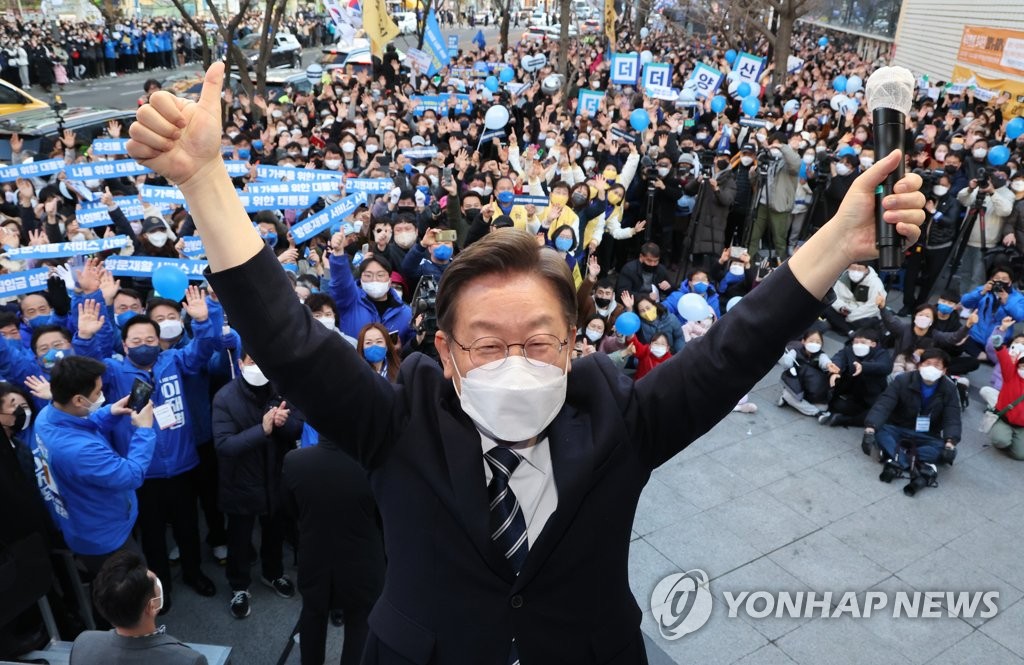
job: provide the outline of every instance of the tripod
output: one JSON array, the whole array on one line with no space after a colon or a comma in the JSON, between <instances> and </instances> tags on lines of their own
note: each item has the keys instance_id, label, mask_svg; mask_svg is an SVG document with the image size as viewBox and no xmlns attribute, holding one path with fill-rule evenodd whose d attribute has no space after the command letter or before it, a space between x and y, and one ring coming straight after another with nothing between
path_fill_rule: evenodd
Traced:
<instances>
[{"instance_id":1,"label":"tripod","mask_svg":"<svg viewBox=\"0 0 1024 665\"><path fill-rule=\"evenodd\" d=\"M985 211L984 207L987 196L986 192L978 190L974 203L969 210L954 242L954 248L949 260L949 271L944 288L949 288L955 275L959 272L972 230L976 222L980 222L982 253L983 255L986 248L985 237ZM931 285L928 285L930 293Z\"/></svg>"},{"instance_id":2,"label":"tripod","mask_svg":"<svg viewBox=\"0 0 1024 665\"><path fill-rule=\"evenodd\" d=\"M699 215L702 211L705 194L708 188L707 181L708 177L702 177L700 182L691 217L691 221L688 230L688 237L682 260L681 274L685 276L689 271L692 258L692 253L695 245L697 233L700 227L700 220Z\"/></svg>"},{"instance_id":3,"label":"tripod","mask_svg":"<svg viewBox=\"0 0 1024 665\"><path fill-rule=\"evenodd\" d=\"M765 196L766 218L766 229L769 241L769 260L775 255L774 232L771 219L771 195L770 190L767 186L768 174L771 167L771 158L762 150L761 159L758 163L758 178L757 187L752 198L750 208L748 212L744 237L747 250L753 260L760 251L760 247L751 247L753 228L756 223L756 216L762 192ZM776 264L781 260L776 257Z\"/></svg>"},{"instance_id":4,"label":"tripod","mask_svg":"<svg viewBox=\"0 0 1024 665\"><path fill-rule=\"evenodd\" d=\"M827 170L816 175L812 192L812 198L807 210L806 217L798 239L802 244L827 222L827 215L821 212L826 203L824 196L831 179L831 173Z\"/></svg>"}]
</instances>

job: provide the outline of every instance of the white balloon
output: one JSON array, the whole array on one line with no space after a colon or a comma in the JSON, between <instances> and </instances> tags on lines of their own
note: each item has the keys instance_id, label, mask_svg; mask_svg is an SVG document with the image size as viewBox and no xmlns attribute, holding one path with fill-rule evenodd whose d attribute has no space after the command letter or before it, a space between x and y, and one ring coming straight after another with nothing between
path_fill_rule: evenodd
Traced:
<instances>
[{"instance_id":1,"label":"white balloon","mask_svg":"<svg viewBox=\"0 0 1024 665\"><path fill-rule=\"evenodd\" d=\"M846 88L846 94L851 95L862 90L863 88L863 82L861 77L855 75L848 78Z\"/></svg>"},{"instance_id":2,"label":"white balloon","mask_svg":"<svg viewBox=\"0 0 1024 665\"><path fill-rule=\"evenodd\" d=\"M680 93L678 97L678 102L692 102L696 101L696 94L694 90L688 88L684 88Z\"/></svg>"},{"instance_id":3,"label":"white balloon","mask_svg":"<svg viewBox=\"0 0 1024 665\"><path fill-rule=\"evenodd\" d=\"M677 310L681 317L686 321L700 321L708 317L709 306L704 297L696 293L689 293L682 296L677 305Z\"/></svg>"},{"instance_id":4,"label":"white balloon","mask_svg":"<svg viewBox=\"0 0 1024 665\"><path fill-rule=\"evenodd\" d=\"M741 301L742 297L740 296L735 296L727 302L726 309L727 312L730 311Z\"/></svg>"},{"instance_id":5,"label":"white balloon","mask_svg":"<svg viewBox=\"0 0 1024 665\"><path fill-rule=\"evenodd\" d=\"M697 81L694 79L688 79L684 82L683 89L689 89L696 90L697 86Z\"/></svg>"},{"instance_id":6,"label":"white balloon","mask_svg":"<svg viewBox=\"0 0 1024 665\"><path fill-rule=\"evenodd\" d=\"M792 99L787 101L784 105L783 109L785 113L795 113L799 108L799 100Z\"/></svg>"},{"instance_id":7,"label":"white balloon","mask_svg":"<svg viewBox=\"0 0 1024 665\"><path fill-rule=\"evenodd\" d=\"M510 117L508 109L502 105L496 105L489 108L485 115L485 128L490 130L503 129L507 124Z\"/></svg>"},{"instance_id":8,"label":"white balloon","mask_svg":"<svg viewBox=\"0 0 1024 665\"><path fill-rule=\"evenodd\" d=\"M642 39L646 39L648 37L649 33L649 29L646 27L642 27L640 31L640 35Z\"/></svg>"},{"instance_id":9,"label":"white balloon","mask_svg":"<svg viewBox=\"0 0 1024 665\"><path fill-rule=\"evenodd\" d=\"M729 83L728 88L728 94L735 97L737 94L738 88L740 84L740 81L734 80Z\"/></svg>"},{"instance_id":10,"label":"white balloon","mask_svg":"<svg viewBox=\"0 0 1024 665\"><path fill-rule=\"evenodd\" d=\"M841 93L834 95L831 99L830 104L831 108L835 111L839 111L842 107L849 99L846 95Z\"/></svg>"},{"instance_id":11,"label":"white balloon","mask_svg":"<svg viewBox=\"0 0 1024 665\"><path fill-rule=\"evenodd\" d=\"M641 64L645 65L653 62L653 56L652 52L648 50L643 50L640 55Z\"/></svg>"}]
</instances>

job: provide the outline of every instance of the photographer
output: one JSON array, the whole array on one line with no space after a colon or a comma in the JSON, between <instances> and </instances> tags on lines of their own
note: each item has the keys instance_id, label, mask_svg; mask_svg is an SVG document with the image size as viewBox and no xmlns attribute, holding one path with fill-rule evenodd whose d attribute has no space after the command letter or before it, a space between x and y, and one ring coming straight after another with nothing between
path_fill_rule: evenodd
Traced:
<instances>
[{"instance_id":1,"label":"photographer","mask_svg":"<svg viewBox=\"0 0 1024 665\"><path fill-rule=\"evenodd\" d=\"M756 212L747 246L754 256L759 252L762 237L768 231L778 259L782 262L787 256L787 240L801 161L800 155L787 143L785 135L776 131L768 140L760 132L757 136L762 148L758 158L760 165L754 184L754 191L759 192Z\"/></svg>"},{"instance_id":2,"label":"photographer","mask_svg":"<svg viewBox=\"0 0 1024 665\"><path fill-rule=\"evenodd\" d=\"M676 203L683 193L679 177L668 154L663 154L657 158L656 166L643 169L642 179L647 189L647 197L654 195L651 219L647 220L659 240L659 244L670 253L671 258L675 258L672 239L675 222ZM647 206L647 199L643 199L642 205Z\"/></svg>"},{"instance_id":3,"label":"photographer","mask_svg":"<svg viewBox=\"0 0 1024 665\"><path fill-rule=\"evenodd\" d=\"M736 179L730 166L728 149L720 149L717 153L711 175L702 179L707 187L703 197L699 198L700 205L694 212L690 229L690 233L694 235L693 248L693 266L709 270L717 259L723 248L728 248L730 243L726 235L729 212L736 195Z\"/></svg>"},{"instance_id":4,"label":"photographer","mask_svg":"<svg viewBox=\"0 0 1024 665\"><path fill-rule=\"evenodd\" d=\"M1004 219L1012 213L1015 197L1008 187L1007 173L996 169L990 173L983 169L978 169L979 178L970 180L967 187L956 196L959 203L969 209L975 207L981 197L984 214L984 225L976 218L971 227L966 249L963 253L959 270L960 290L966 290L981 282L985 271L983 260L985 250L994 247L1000 242Z\"/></svg>"},{"instance_id":5,"label":"photographer","mask_svg":"<svg viewBox=\"0 0 1024 665\"><path fill-rule=\"evenodd\" d=\"M929 179L925 180L924 191L927 197L925 206L926 218L921 238L914 246L908 249L905 263L904 304L898 315L905 316L926 301L944 266L954 244L962 213L962 207L951 191L952 177L943 173L929 189Z\"/></svg>"},{"instance_id":6,"label":"photographer","mask_svg":"<svg viewBox=\"0 0 1024 665\"><path fill-rule=\"evenodd\" d=\"M1004 227L1001 232L1003 236L1003 244L1007 246L1016 247L1018 252L1024 251L1024 171L1018 170L1011 179L1009 187L1014 196L1015 200L1011 214L1004 220Z\"/></svg>"},{"instance_id":7,"label":"photographer","mask_svg":"<svg viewBox=\"0 0 1024 665\"><path fill-rule=\"evenodd\" d=\"M966 355L985 359L985 346L995 326L1006 317L1019 321L1024 320L1024 296L1013 287L1014 277L1010 268L1000 265L995 265L990 269L988 281L983 285L964 295L961 300L962 307L974 309L979 321L971 328L969 337L963 346Z\"/></svg>"},{"instance_id":8,"label":"photographer","mask_svg":"<svg viewBox=\"0 0 1024 665\"><path fill-rule=\"evenodd\" d=\"M832 175L824 193L826 205L825 219L830 218L835 214L853 182L860 173L858 156L851 151L837 157L835 162L832 166Z\"/></svg>"}]
</instances>

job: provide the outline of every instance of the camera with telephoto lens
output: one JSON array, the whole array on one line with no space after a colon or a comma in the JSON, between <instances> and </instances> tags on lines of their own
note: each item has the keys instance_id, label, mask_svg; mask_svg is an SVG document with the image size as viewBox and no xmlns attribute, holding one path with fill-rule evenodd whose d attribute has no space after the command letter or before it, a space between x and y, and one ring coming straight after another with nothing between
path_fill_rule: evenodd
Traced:
<instances>
[{"instance_id":1,"label":"camera with telephoto lens","mask_svg":"<svg viewBox=\"0 0 1024 665\"><path fill-rule=\"evenodd\" d=\"M987 169L983 168L979 168L975 179L977 183L978 188L983 190L988 188L990 183L989 180L989 173Z\"/></svg>"},{"instance_id":2,"label":"camera with telephoto lens","mask_svg":"<svg viewBox=\"0 0 1024 665\"><path fill-rule=\"evenodd\" d=\"M716 156L715 151L710 149L703 149L698 152L698 157L701 169L701 173L707 174L712 172Z\"/></svg>"},{"instance_id":3,"label":"camera with telephoto lens","mask_svg":"<svg viewBox=\"0 0 1024 665\"><path fill-rule=\"evenodd\" d=\"M1010 288L1010 284L1006 282L999 280L992 280L991 292L996 294L1005 292Z\"/></svg>"},{"instance_id":4,"label":"camera with telephoto lens","mask_svg":"<svg viewBox=\"0 0 1024 665\"><path fill-rule=\"evenodd\" d=\"M933 199L933 189L940 177L944 174L944 170L937 170L922 168L917 168L912 171L922 178L922 186L920 191L924 194L927 199Z\"/></svg>"},{"instance_id":5,"label":"camera with telephoto lens","mask_svg":"<svg viewBox=\"0 0 1024 665\"><path fill-rule=\"evenodd\" d=\"M918 491L927 487L937 487L937 467L929 463L918 463L912 471L910 482L903 489L904 494L909 497L915 496Z\"/></svg>"},{"instance_id":6,"label":"camera with telephoto lens","mask_svg":"<svg viewBox=\"0 0 1024 665\"><path fill-rule=\"evenodd\" d=\"M815 172L818 174L830 174L832 164L839 160L831 153L826 151L822 152L817 152L816 157Z\"/></svg>"},{"instance_id":7,"label":"camera with telephoto lens","mask_svg":"<svg viewBox=\"0 0 1024 665\"><path fill-rule=\"evenodd\" d=\"M412 298L413 320L422 314L423 317L415 332L425 334L431 337L438 331L436 304L438 285L436 278L432 276L422 276L418 282Z\"/></svg>"}]
</instances>

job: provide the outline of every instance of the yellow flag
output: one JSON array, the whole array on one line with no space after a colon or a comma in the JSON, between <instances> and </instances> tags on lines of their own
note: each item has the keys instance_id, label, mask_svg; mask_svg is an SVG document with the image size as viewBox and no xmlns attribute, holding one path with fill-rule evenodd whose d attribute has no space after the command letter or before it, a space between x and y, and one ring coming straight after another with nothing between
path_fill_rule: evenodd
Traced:
<instances>
[{"instance_id":1,"label":"yellow flag","mask_svg":"<svg viewBox=\"0 0 1024 665\"><path fill-rule=\"evenodd\" d=\"M614 0L605 0L604 15L605 31L611 50L614 51L616 47L615 24L617 17L614 4Z\"/></svg>"},{"instance_id":2,"label":"yellow flag","mask_svg":"<svg viewBox=\"0 0 1024 665\"><path fill-rule=\"evenodd\" d=\"M384 46L400 34L399 28L393 21L387 11L385 0L366 0L363 5L363 25L371 45L371 52L374 56L382 57L382 51Z\"/></svg>"}]
</instances>

